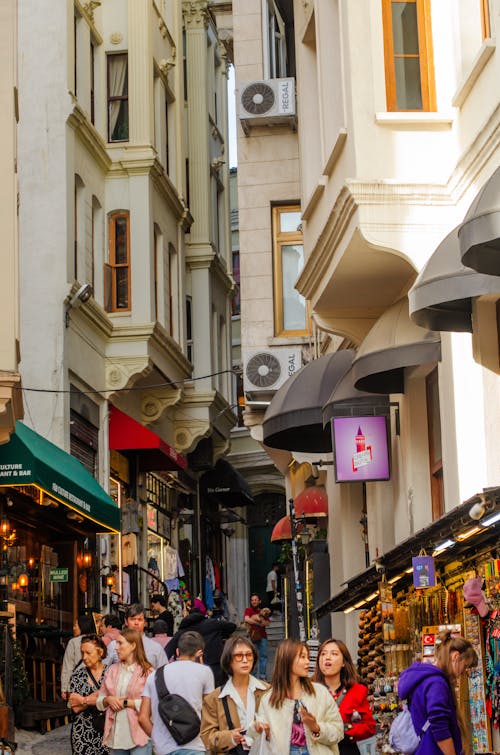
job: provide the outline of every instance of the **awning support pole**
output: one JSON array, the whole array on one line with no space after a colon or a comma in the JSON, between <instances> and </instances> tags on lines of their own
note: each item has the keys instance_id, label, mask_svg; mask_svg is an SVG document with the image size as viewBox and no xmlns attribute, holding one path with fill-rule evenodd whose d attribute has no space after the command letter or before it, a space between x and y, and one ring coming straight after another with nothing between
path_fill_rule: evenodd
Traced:
<instances>
[{"instance_id":1,"label":"awning support pole","mask_svg":"<svg viewBox=\"0 0 500 755\"><path fill-rule=\"evenodd\" d=\"M297 610L299 631L299 639L302 643L306 641L306 636L303 606L302 586L300 580L298 560L296 522L294 512L294 502L292 498L289 501L289 511L291 527L291 537L292 556L295 585L295 597Z\"/></svg>"}]
</instances>

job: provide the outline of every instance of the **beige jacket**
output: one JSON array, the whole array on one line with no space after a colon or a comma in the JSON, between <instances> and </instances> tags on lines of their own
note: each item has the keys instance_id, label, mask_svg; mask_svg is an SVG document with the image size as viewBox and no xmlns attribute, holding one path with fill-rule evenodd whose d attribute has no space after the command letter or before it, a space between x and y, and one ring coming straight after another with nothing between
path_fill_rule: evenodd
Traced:
<instances>
[{"instance_id":1,"label":"beige jacket","mask_svg":"<svg viewBox=\"0 0 500 755\"><path fill-rule=\"evenodd\" d=\"M307 749L311 755L339 755L338 742L344 737L344 724L337 705L324 685L313 683L315 695L303 694L300 699L305 705L308 711L314 715L320 727L320 735L316 738L312 736L308 728L304 726L306 735ZM276 753L289 753L293 718L294 701L290 699L285 700L282 707L278 709L270 706L269 702L270 692L266 692L262 697L257 715L255 720L270 724L271 746ZM249 727L249 735L254 734L253 727Z\"/></svg>"},{"instance_id":2,"label":"beige jacket","mask_svg":"<svg viewBox=\"0 0 500 755\"><path fill-rule=\"evenodd\" d=\"M207 751L213 755L221 755L228 752L235 746L230 733L221 697L221 686L205 697L203 702L200 734ZM233 728L237 728L241 726L236 704L231 697L226 696ZM270 686L262 681L263 689L255 689L255 706L257 711L262 696Z\"/></svg>"}]
</instances>

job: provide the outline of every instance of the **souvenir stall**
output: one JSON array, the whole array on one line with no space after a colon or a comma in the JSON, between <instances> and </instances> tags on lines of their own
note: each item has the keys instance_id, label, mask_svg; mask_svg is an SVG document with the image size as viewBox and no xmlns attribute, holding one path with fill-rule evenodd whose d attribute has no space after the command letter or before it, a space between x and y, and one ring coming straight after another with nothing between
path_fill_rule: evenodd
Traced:
<instances>
[{"instance_id":1,"label":"souvenir stall","mask_svg":"<svg viewBox=\"0 0 500 755\"><path fill-rule=\"evenodd\" d=\"M371 705L378 724L379 750L390 751L388 736L391 723L402 707L396 691L399 674L414 661L433 663L441 630L448 629L469 639L475 648L479 658L478 666L461 679L458 695L463 715L469 729L470 745L466 751L481 754L500 751L500 695L500 505L495 498L478 524L472 528L468 519L469 501L382 557L367 570L350 581L347 590L316 609L321 616L327 607L347 613L359 609L358 669L361 679L369 688Z\"/></svg>"}]
</instances>

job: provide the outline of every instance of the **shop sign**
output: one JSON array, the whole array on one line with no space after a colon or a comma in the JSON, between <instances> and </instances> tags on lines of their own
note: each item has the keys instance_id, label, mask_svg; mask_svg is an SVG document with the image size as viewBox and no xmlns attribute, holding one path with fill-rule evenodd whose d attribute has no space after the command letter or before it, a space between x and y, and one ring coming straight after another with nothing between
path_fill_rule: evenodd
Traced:
<instances>
[{"instance_id":1,"label":"shop sign","mask_svg":"<svg viewBox=\"0 0 500 755\"><path fill-rule=\"evenodd\" d=\"M58 582L56 583L68 582L68 578L69 570L68 568L50 568L49 577L50 582Z\"/></svg>"},{"instance_id":2,"label":"shop sign","mask_svg":"<svg viewBox=\"0 0 500 755\"><path fill-rule=\"evenodd\" d=\"M435 586L436 582L434 558L431 556L419 556L412 558L413 576L413 584L416 589L421 589Z\"/></svg>"},{"instance_id":3,"label":"shop sign","mask_svg":"<svg viewBox=\"0 0 500 755\"><path fill-rule=\"evenodd\" d=\"M147 526L149 530L158 531L158 513L157 509L150 505L147 505Z\"/></svg>"}]
</instances>

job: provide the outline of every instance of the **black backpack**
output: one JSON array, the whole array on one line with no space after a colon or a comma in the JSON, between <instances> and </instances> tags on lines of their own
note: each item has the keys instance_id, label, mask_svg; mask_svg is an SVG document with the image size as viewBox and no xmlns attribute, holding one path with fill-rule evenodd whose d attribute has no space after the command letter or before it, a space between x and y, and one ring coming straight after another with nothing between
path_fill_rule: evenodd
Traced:
<instances>
[{"instance_id":1,"label":"black backpack","mask_svg":"<svg viewBox=\"0 0 500 755\"><path fill-rule=\"evenodd\" d=\"M186 744L194 739L199 735L200 729L200 719L196 711L188 701L180 695L169 692L166 686L164 676L164 667L162 667L155 672L155 684L158 697L158 708L161 719L177 744L182 745Z\"/></svg>"}]
</instances>

